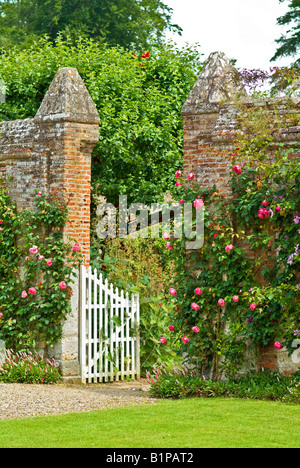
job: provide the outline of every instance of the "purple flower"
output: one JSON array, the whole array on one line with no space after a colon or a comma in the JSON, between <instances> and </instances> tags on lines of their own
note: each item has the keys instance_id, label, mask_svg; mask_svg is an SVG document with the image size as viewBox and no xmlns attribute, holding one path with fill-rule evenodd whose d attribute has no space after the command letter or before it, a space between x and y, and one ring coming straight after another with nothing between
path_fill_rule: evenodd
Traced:
<instances>
[{"instance_id":1,"label":"purple flower","mask_svg":"<svg viewBox=\"0 0 300 468\"><path fill-rule=\"evenodd\" d=\"M293 259L295 255L296 254L291 254L288 259L287 262L290 266L291 265L293 264Z\"/></svg>"},{"instance_id":2,"label":"purple flower","mask_svg":"<svg viewBox=\"0 0 300 468\"><path fill-rule=\"evenodd\" d=\"M296 336L300 333L299 330L293 330L294 334L294 336Z\"/></svg>"},{"instance_id":3,"label":"purple flower","mask_svg":"<svg viewBox=\"0 0 300 468\"><path fill-rule=\"evenodd\" d=\"M296 289L300 290L300 284L297 284L296 287Z\"/></svg>"},{"instance_id":4,"label":"purple flower","mask_svg":"<svg viewBox=\"0 0 300 468\"><path fill-rule=\"evenodd\" d=\"M299 224L300 218L297 213L294 217L294 222L295 224Z\"/></svg>"},{"instance_id":5,"label":"purple flower","mask_svg":"<svg viewBox=\"0 0 300 468\"><path fill-rule=\"evenodd\" d=\"M251 323L253 321L253 317L252 316L248 318L248 322Z\"/></svg>"}]
</instances>

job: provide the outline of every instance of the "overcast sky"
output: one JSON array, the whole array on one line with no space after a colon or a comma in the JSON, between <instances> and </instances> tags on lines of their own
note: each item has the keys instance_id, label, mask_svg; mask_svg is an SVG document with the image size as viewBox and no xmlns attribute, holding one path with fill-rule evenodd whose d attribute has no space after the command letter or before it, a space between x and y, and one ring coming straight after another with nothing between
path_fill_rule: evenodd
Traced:
<instances>
[{"instance_id":1,"label":"overcast sky","mask_svg":"<svg viewBox=\"0 0 300 468\"><path fill-rule=\"evenodd\" d=\"M201 46L201 51L205 54L204 59L213 51L222 51L230 58L237 59L237 67L244 68L259 68L267 70L271 66L287 66L293 61L290 57L272 62L270 60L277 48L275 40L286 30L277 25L277 18L287 11L288 2L281 3L277 0L164 0L164 3L174 9L173 22L179 24L183 29L183 37L173 36L170 32L166 37L171 38L181 46L187 42L191 44L198 42Z\"/></svg>"}]
</instances>

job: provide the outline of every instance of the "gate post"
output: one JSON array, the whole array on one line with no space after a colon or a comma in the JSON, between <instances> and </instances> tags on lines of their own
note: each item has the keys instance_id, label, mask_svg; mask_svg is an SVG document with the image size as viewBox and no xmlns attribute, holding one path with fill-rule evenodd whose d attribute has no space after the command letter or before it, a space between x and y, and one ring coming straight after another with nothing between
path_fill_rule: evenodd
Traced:
<instances>
[{"instance_id":1,"label":"gate post","mask_svg":"<svg viewBox=\"0 0 300 468\"><path fill-rule=\"evenodd\" d=\"M92 151L99 139L99 127L100 119L96 108L76 68L60 68L54 78L34 119L41 132L47 134L52 151L49 159L50 165L48 181L48 191L57 198L60 198L68 204L69 217L64 230L64 238L70 237L79 243L84 260L84 264L88 267L90 260L90 229L91 175L91 157ZM73 294L71 298L72 313L63 325L62 340L48 354L59 362L63 380L80 382L80 303L80 271L78 267L74 272Z\"/></svg>"}]
</instances>

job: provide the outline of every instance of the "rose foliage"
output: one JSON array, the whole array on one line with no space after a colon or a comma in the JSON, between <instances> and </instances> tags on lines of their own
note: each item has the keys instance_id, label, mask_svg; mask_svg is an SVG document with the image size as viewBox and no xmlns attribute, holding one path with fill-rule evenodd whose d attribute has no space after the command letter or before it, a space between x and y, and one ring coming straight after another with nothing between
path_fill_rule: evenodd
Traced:
<instances>
[{"instance_id":1,"label":"rose foliage","mask_svg":"<svg viewBox=\"0 0 300 468\"><path fill-rule=\"evenodd\" d=\"M73 266L82 260L78 244L74 244L70 239L66 242L63 237L63 229L67 219L68 213L66 206L59 201L51 199L45 194L37 192L35 198L35 209L19 209L9 196L7 190L1 188L0 195L0 338L5 342L6 348L17 350L33 349L39 341L51 347L61 336L62 323L70 312L70 297L72 293L71 285L74 281L74 273Z\"/></svg>"}]
</instances>

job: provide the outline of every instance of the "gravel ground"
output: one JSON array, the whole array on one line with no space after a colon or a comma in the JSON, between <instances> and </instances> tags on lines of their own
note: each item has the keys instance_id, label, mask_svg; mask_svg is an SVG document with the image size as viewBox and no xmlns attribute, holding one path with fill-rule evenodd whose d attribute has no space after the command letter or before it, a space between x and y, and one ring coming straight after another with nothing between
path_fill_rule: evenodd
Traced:
<instances>
[{"instance_id":1,"label":"gravel ground","mask_svg":"<svg viewBox=\"0 0 300 468\"><path fill-rule=\"evenodd\" d=\"M154 404L155 400L151 398L147 394L149 387L141 382L138 381L134 382L117 382L110 384L102 384L84 385L80 386L60 384L54 385L36 385L14 384L0 384L0 420L69 413L87 412L95 410L127 406L133 406L147 404Z\"/></svg>"}]
</instances>

